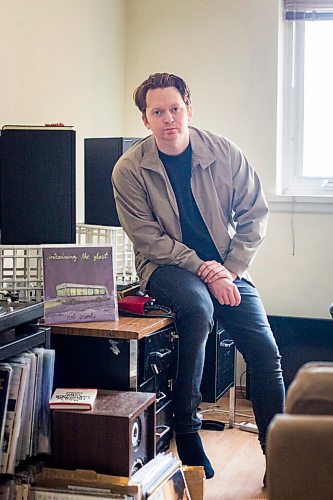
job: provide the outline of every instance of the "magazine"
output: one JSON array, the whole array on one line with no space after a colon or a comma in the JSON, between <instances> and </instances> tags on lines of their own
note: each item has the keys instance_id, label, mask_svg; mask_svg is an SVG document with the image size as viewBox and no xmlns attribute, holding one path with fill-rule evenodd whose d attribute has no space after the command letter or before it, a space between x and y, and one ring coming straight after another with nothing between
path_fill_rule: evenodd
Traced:
<instances>
[{"instance_id":1,"label":"magazine","mask_svg":"<svg viewBox=\"0 0 333 500\"><path fill-rule=\"evenodd\" d=\"M113 250L111 246L99 246L64 245L60 246L44 246L42 250L43 256L43 264L45 324L48 325L66 323L77 323L103 321L110 321L118 319L118 310L116 296L116 290L115 269L113 255Z\"/></svg>"}]
</instances>

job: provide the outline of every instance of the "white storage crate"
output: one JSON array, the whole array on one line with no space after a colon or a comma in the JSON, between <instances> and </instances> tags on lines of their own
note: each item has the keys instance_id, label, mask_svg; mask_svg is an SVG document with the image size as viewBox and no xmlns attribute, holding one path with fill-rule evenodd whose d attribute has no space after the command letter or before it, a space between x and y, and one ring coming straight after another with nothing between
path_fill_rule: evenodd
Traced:
<instances>
[{"instance_id":1,"label":"white storage crate","mask_svg":"<svg viewBox=\"0 0 333 500\"><path fill-rule=\"evenodd\" d=\"M129 238L121 227L100 226L78 223L76 226L76 241L80 244L92 244L111 245L114 249L114 255L116 259L116 269L117 281L131 282L136 280L135 260L133 246Z\"/></svg>"},{"instance_id":2,"label":"white storage crate","mask_svg":"<svg viewBox=\"0 0 333 500\"><path fill-rule=\"evenodd\" d=\"M19 293L20 299L29 301L34 300L38 301L42 300L43 279L42 274L42 257L41 246L20 246L0 245L0 286L1 290L11 290Z\"/></svg>"},{"instance_id":3,"label":"white storage crate","mask_svg":"<svg viewBox=\"0 0 333 500\"><path fill-rule=\"evenodd\" d=\"M21 300L34 301L42 300L43 296L42 250L42 245L27 246L19 245L14 246L8 245L0 245L0 286L1 290L10 290L18 292ZM82 244L111 245L114 249L117 283L129 283L137 280L135 268L133 247L131 242L121 227L115 227L87 225L79 223L76 228L76 239L78 244Z\"/></svg>"}]
</instances>

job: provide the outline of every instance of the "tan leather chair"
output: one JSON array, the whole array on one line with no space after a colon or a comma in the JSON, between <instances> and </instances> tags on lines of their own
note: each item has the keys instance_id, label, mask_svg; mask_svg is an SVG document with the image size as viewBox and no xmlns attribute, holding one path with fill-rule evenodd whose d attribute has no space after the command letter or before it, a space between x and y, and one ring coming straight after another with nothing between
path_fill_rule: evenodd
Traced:
<instances>
[{"instance_id":1,"label":"tan leather chair","mask_svg":"<svg viewBox=\"0 0 333 500\"><path fill-rule=\"evenodd\" d=\"M267 445L267 477L268 499L273 500L333 500L333 363L312 362L304 365L297 373L287 393L285 414L276 416L269 427Z\"/></svg>"}]
</instances>

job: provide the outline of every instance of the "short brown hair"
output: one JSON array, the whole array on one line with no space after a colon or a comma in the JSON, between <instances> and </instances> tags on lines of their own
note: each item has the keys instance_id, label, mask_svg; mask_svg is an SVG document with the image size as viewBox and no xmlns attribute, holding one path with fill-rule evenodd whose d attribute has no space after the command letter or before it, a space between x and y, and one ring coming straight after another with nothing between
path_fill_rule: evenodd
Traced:
<instances>
[{"instance_id":1,"label":"short brown hair","mask_svg":"<svg viewBox=\"0 0 333 500\"><path fill-rule=\"evenodd\" d=\"M156 73L151 75L144 81L138 86L134 92L133 97L136 105L143 114L145 113L146 109L146 97L148 90L152 89L172 87L172 86L176 87L180 94L184 102L187 106L191 104L190 95L190 91L187 85L183 79L173 74L165 73Z\"/></svg>"}]
</instances>

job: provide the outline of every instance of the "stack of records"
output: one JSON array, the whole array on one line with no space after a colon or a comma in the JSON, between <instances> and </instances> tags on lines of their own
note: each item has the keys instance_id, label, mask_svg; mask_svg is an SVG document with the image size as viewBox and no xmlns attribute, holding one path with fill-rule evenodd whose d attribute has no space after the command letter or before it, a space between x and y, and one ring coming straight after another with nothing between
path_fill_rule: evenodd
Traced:
<instances>
[{"instance_id":1,"label":"stack of records","mask_svg":"<svg viewBox=\"0 0 333 500\"><path fill-rule=\"evenodd\" d=\"M155 458L151 460L136 472L131 479L131 484L136 484L141 486L143 498L149 500L190 500L190 495L181 466L181 461L171 453L159 453Z\"/></svg>"}]
</instances>

